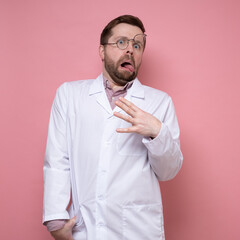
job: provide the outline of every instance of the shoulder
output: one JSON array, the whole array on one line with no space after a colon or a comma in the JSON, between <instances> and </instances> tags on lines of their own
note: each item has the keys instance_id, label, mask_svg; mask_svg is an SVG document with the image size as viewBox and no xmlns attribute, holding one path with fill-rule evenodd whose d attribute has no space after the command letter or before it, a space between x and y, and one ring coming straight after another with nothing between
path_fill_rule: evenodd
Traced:
<instances>
[{"instance_id":1,"label":"shoulder","mask_svg":"<svg viewBox=\"0 0 240 240\"><path fill-rule=\"evenodd\" d=\"M155 115L161 119L163 119L166 112L168 111L169 107L173 106L172 100L170 96L165 92L161 90L155 88L149 87L151 86L144 85L140 83L140 84L138 89L143 92L143 96L144 104L142 109L150 113Z\"/></svg>"},{"instance_id":2,"label":"shoulder","mask_svg":"<svg viewBox=\"0 0 240 240\"><path fill-rule=\"evenodd\" d=\"M165 92L161 90L154 88L151 87L146 85L142 85L143 89L144 89L144 93L146 101L148 101L158 103L167 104L172 101L171 97Z\"/></svg>"},{"instance_id":3,"label":"shoulder","mask_svg":"<svg viewBox=\"0 0 240 240\"><path fill-rule=\"evenodd\" d=\"M57 89L57 94L68 96L69 95L75 95L73 94L78 93L84 91L88 91L90 87L95 80L96 79L88 79L86 80L82 80L70 81L62 83Z\"/></svg>"},{"instance_id":4,"label":"shoulder","mask_svg":"<svg viewBox=\"0 0 240 240\"><path fill-rule=\"evenodd\" d=\"M146 85L142 85L144 89L145 93L145 94L150 95L158 96L161 97L159 96L163 97L167 97L168 95L167 93L161 90L154 88L151 87Z\"/></svg>"},{"instance_id":5,"label":"shoulder","mask_svg":"<svg viewBox=\"0 0 240 240\"><path fill-rule=\"evenodd\" d=\"M80 80L65 82L64 83L60 85L58 89L69 89L67 90L77 89L84 88L90 86L95 79L89 79L85 80Z\"/></svg>"}]
</instances>

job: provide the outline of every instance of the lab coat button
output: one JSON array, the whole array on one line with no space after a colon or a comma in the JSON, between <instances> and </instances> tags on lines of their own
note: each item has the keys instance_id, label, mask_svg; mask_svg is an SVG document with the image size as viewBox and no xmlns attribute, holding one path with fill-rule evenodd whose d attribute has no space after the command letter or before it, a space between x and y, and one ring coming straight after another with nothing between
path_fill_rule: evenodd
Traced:
<instances>
[{"instance_id":1,"label":"lab coat button","mask_svg":"<svg viewBox=\"0 0 240 240\"><path fill-rule=\"evenodd\" d=\"M107 146L109 146L111 143L112 142L106 141L105 144Z\"/></svg>"},{"instance_id":2,"label":"lab coat button","mask_svg":"<svg viewBox=\"0 0 240 240\"><path fill-rule=\"evenodd\" d=\"M104 201L104 196L103 195L99 195L98 198L98 200L102 201L103 199Z\"/></svg>"},{"instance_id":3,"label":"lab coat button","mask_svg":"<svg viewBox=\"0 0 240 240\"><path fill-rule=\"evenodd\" d=\"M104 222L99 222L97 225L98 228L101 228L105 226Z\"/></svg>"},{"instance_id":4,"label":"lab coat button","mask_svg":"<svg viewBox=\"0 0 240 240\"><path fill-rule=\"evenodd\" d=\"M100 172L103 174L105 174L107 171L104 169L103 168Z\"/></svg>"}]
</instances>

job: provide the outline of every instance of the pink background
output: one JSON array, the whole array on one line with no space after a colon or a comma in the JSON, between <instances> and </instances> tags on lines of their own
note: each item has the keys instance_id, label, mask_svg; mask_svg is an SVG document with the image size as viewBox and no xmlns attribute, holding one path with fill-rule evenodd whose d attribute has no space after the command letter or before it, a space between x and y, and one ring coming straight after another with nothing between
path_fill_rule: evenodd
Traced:
<instances>
[{"instance_id":1,"label":"pink background","mask_svg":"<svg viewBox=\"0 0 240 240\"><path fill-rule=\"evenodd\" d=\"M172 181L161 183L164 205L166 240L227 240L240 240L239 218L240 214L240 173L240 146L239 142L240 124L240 101L239 97L240 75L240 2L236 0L158 0L140 1L135 0L118 2L111 0L102 1L84 0L74 1L52 0L46 1L20 0L0 0L0 6L0 87L0 146L1 150L0 187L0 238L6 240L45 240L52 239L41 223L42 215L43 176L42 171L50 109L57 87L65 81L89 78L94 78L101 72L101 62L98 55L99 37L102 29L111 19L123 14L131 14L139 16L144 23L147 30L147 46L139 78L143 83L168 92L174 101L181 129L181 143L184 156L184 164L178 176Z\"/></svg>"}]
</instances>

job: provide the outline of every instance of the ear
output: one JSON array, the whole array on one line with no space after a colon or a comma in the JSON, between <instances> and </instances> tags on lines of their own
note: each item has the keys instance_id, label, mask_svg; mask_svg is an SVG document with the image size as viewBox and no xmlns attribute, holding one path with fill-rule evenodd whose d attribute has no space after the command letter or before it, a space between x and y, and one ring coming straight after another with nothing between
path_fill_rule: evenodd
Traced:
<instances>
[{"instance_id":1,"label":"ear","mask_svg":"<svg viewBox=\"0 0 240 240\"><path fill-rule=\"evenodd\" d=\"M100 45L99 48L99 55L102 61L104 61L105 51L105 49L103 45Z\"/></svg>"}]
</instances>

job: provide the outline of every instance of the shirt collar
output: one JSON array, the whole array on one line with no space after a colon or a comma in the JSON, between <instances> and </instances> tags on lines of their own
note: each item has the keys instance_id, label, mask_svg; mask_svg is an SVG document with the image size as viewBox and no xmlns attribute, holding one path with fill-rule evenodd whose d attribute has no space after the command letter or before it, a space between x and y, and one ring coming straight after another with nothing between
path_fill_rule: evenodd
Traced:
<instances>
[{"instance_id":1,"label":"shirt collar","mask_svg":"<svg viewBox=\"0 0 240 240\"><path fill-rule=\"evenodd\" d=\"M117 92L125 92L129 89L130 89L134 81L134 80L131 81L126 83L123 87L116 91ZM109 89L109 90L113 91L110 85L108 80L103 76L103 81L104 87L105 89Z\"/></svg>"},{"instance_id":2,"label":"shirt collar","mask_svg":"<svg viewBox=\"0 0 240 240\"><path fill-rule=\"evenodd\" d=\"M144 88L142 84L141 84L137 78L132 81L133 82L132 86L129 90L131 96L139 98L143 98L145 97ZM103 74L100 74L95 81L93 81L90 87L89 94L90 95L96 94L101 92L105 91L103 76Z\"/></svg>"}]
</instances>

